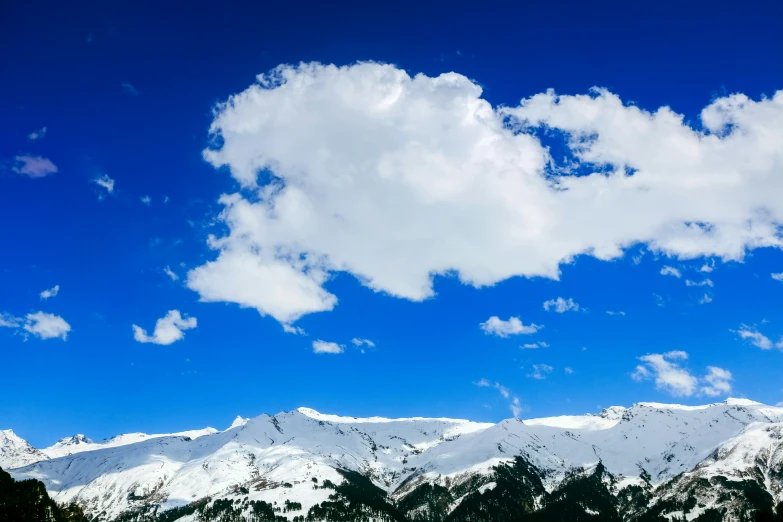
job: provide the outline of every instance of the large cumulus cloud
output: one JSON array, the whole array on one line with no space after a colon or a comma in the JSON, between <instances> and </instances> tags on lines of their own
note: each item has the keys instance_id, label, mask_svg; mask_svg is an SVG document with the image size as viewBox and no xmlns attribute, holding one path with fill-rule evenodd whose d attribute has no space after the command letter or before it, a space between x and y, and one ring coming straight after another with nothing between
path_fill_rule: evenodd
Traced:
<instances>
[{"instance_id":1,"label":"large cumulus cloud","mask_svg":"<svg viewBox=\"0 0 783 522\"><path fill-rule=\"evenodd\" d=\"M667 107L649 113L602 89L580 96L559 96L550 91L521 101L517 107L494 107L483 98L479 85L457 73L412 76L391 64L361 63L341 68L314 63L280 67L258 78L258 82L217 107L211 129L215 140L204 156L214 167L226 167L243 190L220 198L227 236L209 238L217 257L188 274L188 285L207 301L235 302L288 324L307 313L333 309L338 299L322 286L335 271L349 272L371 289L409 300L423 300L433 295L433 276L450 274L475 287L490 285L516 275L558 278L560 265L583 253L603 259L618 258L628 246L641 242L660 252L682 258L709 256L740 260L748 248L781 245L779 226L783 213L783 113L783 91L757 102L739 94L715 100L702 111L700 125L692 126ZM557 163L539 137L564 137L570 160Z\"/></svg>"}]
</instances>

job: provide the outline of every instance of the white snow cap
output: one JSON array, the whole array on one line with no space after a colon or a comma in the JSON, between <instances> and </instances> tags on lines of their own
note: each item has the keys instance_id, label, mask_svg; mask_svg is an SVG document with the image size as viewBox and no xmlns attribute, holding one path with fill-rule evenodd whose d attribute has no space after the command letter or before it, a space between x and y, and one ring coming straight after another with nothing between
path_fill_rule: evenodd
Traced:
<instances>
[{"instance_id":1,"label":"white snow cap","mask_svg":"<svg viewBox=\"0 0 783 522\"><path fill-rule=\"evenodd\" d=\"M232 423L226 431L240 426L244 426L251 419L249 418L244 418L240 416L237 416L233 421Z\"/></svg>"},{"instance_id":2,"label":"white snow cap","mask_svg":"<svg viewBox=\"0 0 783 522\"><path fill-rule=\"evenodd\" d=\"M679 474L692 472L708 478L718 475L738 479L752 472L758 458L775 454L783 427L783 408L763 405L744 399L731 399L698 407L643 402L628 408L613 406L595 414L552 417L526 420L510 419L495 424L443 418L352 417L326 414L307 408L246 419L239 416L229 429L219 432L211 428L163 435L129 434L98 443L71 444L58 450L38 451L9 431L0 433L0 467L9 468L15 479L37 478L58 502L83 501L93 515L104 511L111 519L132 507L127 492L143 493L154 487L165 500L160 509L175 507L185 499L211 498L235 498L232 487L262 477L271 484L291 483L292 487L253 488L248 495L254 500L283 503L287 499L302 503L302 511L329 498L329 489L313 489L311 480L341 482L340 468L372 476L373 482L390 494L412 477L433 483L492 472L492 467L522 454L546 476L546 487L554 487L576 467L589 469L599 461L619 480L637 480L643 470L655 486ZM776 456L771 465L783 464Z\"/></svg>"}]
</instances>

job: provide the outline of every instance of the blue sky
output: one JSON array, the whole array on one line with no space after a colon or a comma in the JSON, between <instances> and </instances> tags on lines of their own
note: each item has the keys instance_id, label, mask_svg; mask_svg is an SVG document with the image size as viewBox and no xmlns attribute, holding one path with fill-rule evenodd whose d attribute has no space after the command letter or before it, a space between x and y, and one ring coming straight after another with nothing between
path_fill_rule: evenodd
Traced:
<instances>
[{"instance_id":1,"label":"blue sky","mask_svg":"<svg viewBox=\"0 0 783 522\"><path fill-rule=\"evenodd\" d=\"M17 2L2 7L2 95L0 99L0 245L0 358L0 422L40 447L77 431L98 439L129 431L167 432L209 425L224 429L234 418L302 406L348 415L447 416L484 420L586 412L641 401L704 403L733 395L775 404L781 400L781 310L783 255L779 248L782 96L780 2L630 6L618 4L440 5L382 7L198 5L186 10L134 3L96 3L79 7ZM267 85L252 87L259 76L287 63ZM313 353L316 340L340 346L316 344L344 353Z\"/></svg>"}]
</instances>

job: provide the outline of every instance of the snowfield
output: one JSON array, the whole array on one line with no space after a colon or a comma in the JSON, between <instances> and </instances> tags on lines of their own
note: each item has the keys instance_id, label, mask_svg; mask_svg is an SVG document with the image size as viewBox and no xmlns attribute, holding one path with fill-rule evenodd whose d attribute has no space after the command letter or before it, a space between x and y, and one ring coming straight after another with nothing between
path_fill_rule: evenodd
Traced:
<instances>
[{"instance_id":1,"label":"snowfield","mask_svg":"<svg viewBox=\"0 0 783 522\"><path fill-rule=\"evenodd\" d=\"M64 439L51 447L37 450L9 430L0 431L0 465L18 479L35 478L44 482L52 497L59 502L78 502L90 513L112 517L142 504L159 504L165 509L183 505L207 496L259 500L281 504L287 499L302 503L303 512L328 498L330 490L319 486L326 480L338 483L343 480L337 469L359 471L394 497L403 495L421 481L453 484L491 471L491 467L521 454L546 474L546 487L553 488L572 468L593 466L600 461L622 483L636 483L642 473L649 474L651 484L660 484L681 473L702 477L721 475L739 480L749 476L761 461L767 490L780 501L781 485L768 470L778 469L783 461L783 409L741 399L730 399L724 402L696 407L641 402L629 408L611 407L596 415L568 416L523 420L511 419L493 424L438 418L357 418L323 414L307 408L249 419L237 418L228 430L220 431L211 428L166 435L128 434L97 443L81 435Z\"/></svg>"}]
</instances>

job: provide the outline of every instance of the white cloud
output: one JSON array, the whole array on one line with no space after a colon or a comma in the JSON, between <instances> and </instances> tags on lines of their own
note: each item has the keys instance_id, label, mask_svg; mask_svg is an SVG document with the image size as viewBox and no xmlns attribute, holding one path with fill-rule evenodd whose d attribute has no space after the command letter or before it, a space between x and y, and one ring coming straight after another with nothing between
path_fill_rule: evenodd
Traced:
<instances>
[{"instance_id":1,"label":"white cloud","mask_svg":"<svg viewBox=\"0 0 783 522\"><path fill-rule=\"evenodd\" d=\"M53 288L44 290L40 294L40 299L42 300L46 300L50 298L55 297L58 295L60 289L59 285L55 285Z\"/></svg>"},{"instance_id":2,"label":"white cloud","mask_svg":"<svg viewBox=\"0 0 783 522\"><path fill-rule=\"evenodd\" d=\"M524 325L518 317L511 317L506 321L502 320L496 316L492 316L487 321L480 323L480 327L486 334L490 334L505 338L510 335L529 334L535 333L543 327L535 324Z\"/></svg>"},{"instance_id":3,"label":"white cloud","mask_svg":"<svg viewBox=\"0 0 783 522\"><path fill-rule=\"evenodd\" d=\"M146 195L140 197L140 202L141 200L142 204L149 206L151 205L152 199L150 196Z\"/></svg>"},{"instance_id":4,"label":"white cloud","mask_svg":"<svg viewBox=\"0 0 783 522\"><path fill-rule=\"evenodd\" d=\"M783 282L783 272L779 273L773 273L772 272L771 277L775 280Z\"/></svg>"},{"instance_id":5,"label":"white cloud","mask_svg":"<svg viewBox=\"0 0 783 522\"><path fill-rule=\"evenodd\" d=\"M511 400L509 407L510 411L511 411L514 418L518 418L523 410L523 407L519 398L515 396Z\"/></svg>"},{"instance_id":6,"label":"white cloud","mask_svg":"<svg viewBox=\"0 0 783 522\"><path fill-rule=\"evenodd\" d=\"M32 132L28 135L28 140L31 141L35 141L44 138L47 132L47 126L46 128L45 126L40 129Z\"/></svg>"},{"instance_id":7,"label":"white cloud","mask_svg":"<svg viewBox=\"0 0 783 522\"><path fill-rule=\"evenodd\" d=\"M657 389L667 392L674 396L692 396L697 389L698 379L681 367L675 361L687 358L687 353L680 351L673 351L662 354L649 354L638 358L647 365L638 365L632 377L638 381L654 378Z\"/></svg>"},{"instance_id":8,"label":"white cloud","mask_svg":"<svg viewBox=\"0 0 783 522\"><path fill-rule=\"evenodd\" d=\"M109 177L109 176L105 174L101 176L92 180L90 180L106 190L111 195L114 191L115 180Z\"/></svg>"},{"instance_id":9,"label":"white cloud","mask_svg":"<svg viewBox=\"0 0 783 522\"><path fill-rule=\"evenodd\" d=\"M539 342L535 343L530 343L521 345L520 348L525 349L532 349L545 348L549 347L549 344L545 342Z\"/></svg>"},{"instance_id":10,"label":"white cloud","mask_svg":"<svg viewBox=\"0 0 783 522\"><path fill-rule=\"evenodd\" d=\"M140 94L138 90L131 84L127 82L123 82L121 85L122 88L126 95L127 94L133 96L137 96Z\"/></svg>"},{"instance_id":11,"label":"white cloud","mask_svg":"<svg viewBox=\"0 0 783 522\"><path fill-rule=\"evenodd\" d=\"M714 261L712 261L711 264L706 264L708 263L703 264L699 270L700 272L707 273L711 273L714 269Z\"/></svg>"},{"instance_id":12,"label":"white cloud","mask_svg":"<svg viewBox=\"0 0 783 522\"><path fill-rule=\"evenodd\" d=\"M483 378L473 384L479 387L488 387L496 389L504 399L509 400L509 408L515 418L518 418L523 410L523 407L519 398L510 391L509 389L497 382L493 383Z\"/></svg>"},{"instance_id":13,"label":"white cloud","mask_svg":"<svg viewBox=\"0 0 783 522\"><path fill-rule=\"evenodd\" d=\"M14 172L32 178L42 178L54 173L59 172L57 168L49 159L39 156L23 155L15 156L15 163L13 167Z\"/></svg>"},{"instance_id":14,"label":"white cloud","mask_svg":"<svg viewBox=\"0 0 783 522\"><path fill-rule=\"evenodd\" d=\"M708 278L707 278L702 281L698 281L698 282L690 280L686 280L686 286L691 287L704 287L702 286L714 287L714 284L712 280Z\"/></svg>"},{"instance_id":15,"label":"white cloud","mask_svg":"<svg viewBox=\"0 0 783 522\"><path fill-rule=\"evenodd\" d=\"M574 372L574 370L570 367L565 367L564 370L565 373L568 374L573 374Z\"/></svg>"},{"instance_id":16,"label":"white cloud","mask_svg":"<svg viewBox=\"0 0 783 522\"><path fill-rule=\"evenodd\" d=\"M773 348L783 349L783 339L774 344L771 339L760 332L755 327L751 327L743 324L736 332L743 340L748 340L755 346L763 350L769 350Z\"/></svg>"},{"instance_id":17,"label":"white cloud","mask_svg":"<svg viewBox=\"0 0 783 522\"><path fill-rule=\"evenodd\" d=\"M375 347L375 343L372 341L367 339L353 338L351 342L356 346L359 347L363 346L367 346L371 348Z\"/></svg>"},{"instance_id":18,"label":"white cloud","mask_svg":"<svg viewBox=\"0 0 783 522\"><path fill-rule=\"evenodd\" d=\"M713 299L710 295L705 293L699 300L699 304L706 304L710 303L714 300Z\"/></svg>"},{"instance_id":19,"label":"white cloud","mask_svg":"<svg viewBox=\"0 0 783 522\"><path fill-rule=\"evenodd\" d=\"M179 276L168 266L166 266L163 270L164 273L174 281L178 280Z\"/></svg>"},{"instance_id":20,"label":"white cloud","mask_svg":"<svg viewBox=\"0 0 783 522\"><path fill-rule=\"evenodd\" d=\"M212 245L222 250L217 260L208 263L189 272L187 278L188 287L198 292L202 302L233 302L242 306L256 308L261 315L270 315L281 323L290 324L306 313L332 310L338 299L320 286L327 280L327 273L312 266L305 268L308 263L305 259L279 260L270 252L263 253L247 245L241 245L242 240L231 240L232 245L225 248L217 245L225 241L213 239Z\"/></svg>"},{"instance_id":21,"label":"white cloud","mask_svg":"<svg viewBox=\"0 0 783 522\"><path fill-rule=\"evenodd\" d=\"M61 317L56 315L42 312L34 312L26 315L26 319L23 329L27 332L43 339L59 338L66 341L67 335L71 329L70 325Z\"/></svg>"},{"instance_id":22,"label":"white cloud","mask_svg":"<svg viewBox=\"0 0 783 522\"><path fill-rule=\"evenodd\" d=\"M22 324L22 319L6 313L0 313L0 327L18 328Z\"/></svg>"},{"instance_id":23,"label":"white cloud","mask_svg":"<svg viewBox=\"0 0 783 522\"><path fill-rule=\"evenodd\" d=\"M730 371L711 366L707 367L708 372L702 379L695 376L678 361L686 361L689 355L683 351L672 351L661 354L649 354L638 358L645 364L637 366L632 376L635 381L654 380L658 390L666 392L675 397L688 397L696 394L714 396L730 393L732 388L730 382L732 378Z\"/></svg>"},{"instance_id":24,"label":"white cloud","mask_svg":"<svg viewBox=\"0 0 783 522\"><path fill-rule=\"evenodd\" d=\"M664 266L660 271L660 275L664 275L672 276L680 279L681 275L680 271L676 268L666 265L668 266Z\"/></svg>"},{"instance_id":25,"label":"white cloud","mask_svg":"<svg viewBox=\"0 0 783 522\"><path fill-rule=\"evenodd\" d=\"M666 303L666 301L661 295L657 294L653 294L656 304L659 307L664 307Z\"/></svg>"},{"instance_id":26,"label":"white cloud","mask_svg":"<svg viewBox=\"0 0 783 522\"><path fill-rule=\"evenodd\" d=\"M557 297L556 299L552 299L544 302L543 307L546 311L550 311L550 309L554 309L555 312L559 313L563 313L567 311L578 311L580 308L578 304L574 302L572 298L565 299L561 297Z\"/></svg>"},{"instance_id":27,"label":"white cloud","mask_svg":"<svg viewBox=\"0 0 783 522\"><path fill-rule=\"evenodd\" d=\"M708 374L702 379L708 384L702 387L702 392L709 396L716 396L730 393L732 389L730 382L733 378L731 373L727 370L718 367L708 366Z\"/></svg>"},{"instance_id":28,"label":"white cloud","mask_svg":"<svg viewBox=\"0 0 783 522\"><path fill-rule=\"evenodd\" d=\"M296 335L306 335L306 333L304 329L300 327L298 327L288 324L284 324L282 325L284 332L289 333Z\"/></svg>"},{"instance_id":29,"label":"white cloud","mask_svg":"<svg viewBox=\"0 0 783 522\"><path fill-rule=\"evenodd\" d=\"M606 311L606 315L607 314L611 316L624 316L627 314L623 311Z\"/></svg>"},{"instance_id":30,"label":"white cloud","mask_svg":"<svg viewBox=\"0 0 783 522\"><path fill-rule=\"evenodd\" d=\"M316 340L312 342L313 353L319 354L340 354L344 352L344 346L333 342L328 342L321 340Z\"/></svg>"},{"instance_id":31,"label":"white cloud","mask_svg":"<svg viewBox=\"0 0 783 522\"><path fill-rule=\"evenodd\" d=\"M194 317L182 317L181 313L177 310L169 310L165 316L157 320L154 331L152 336L149 336L145 330L136 325L132 325L135 340L142 343L151 343L161 345L169 345L184 338L184 330L194 329L197 325L197 319Z\"/></svg>"},{"instance_id":32,"label":"white cloud","mask_svg":"<svg viewBox=\"0 0 783 522\"><path fill-rule=\"evenodd\" d=\"M601 89L579 96L558 96L551 91L523 100L518 107L495 108L481 98L481 87L458 73L413 77L391 65L363 63L342 67L307 64L279 67L216 109L211 129L216 145L203 154L214 167L224 167L251 195L223 195L221 221L229 230L227 237L209 240L218 258L191 272L188 284L207 301L227 301L253 307L286 323L308 313L333 309L338 299L322 287L333 272L348 272L370 289L417 302L432 296L435 275L448 275L479 288L516 276L558 278L560 265L583 253L604 260L619 258L629 245L644 243L647 250L684 261L705 256L740 261L748 250L764 246L783 247L777 224L783 221L783 179L775 171L783 159L783 91L756 102L740 94L716 99L702 111L698 127L693 127L666 106L649 113ZM566 167L556 162L532 131L543 128L558 130L573 158ZM573 171L598 166L594 174L575 176ZM260 171L269 184L257 186Z\"/></svg>"},{"instance_id":33,"label":"white cloud","mask_svg":"<svg viewBox=\"0 0 783 522\"><path fill-rule=\"evenodd\" d=\"M545 379L547 374L551 373L553 371L553 367L545 364L533 364L533 371L529 374L527 376L532 378L541 380Z\"/></svg>"}]
</instances>

